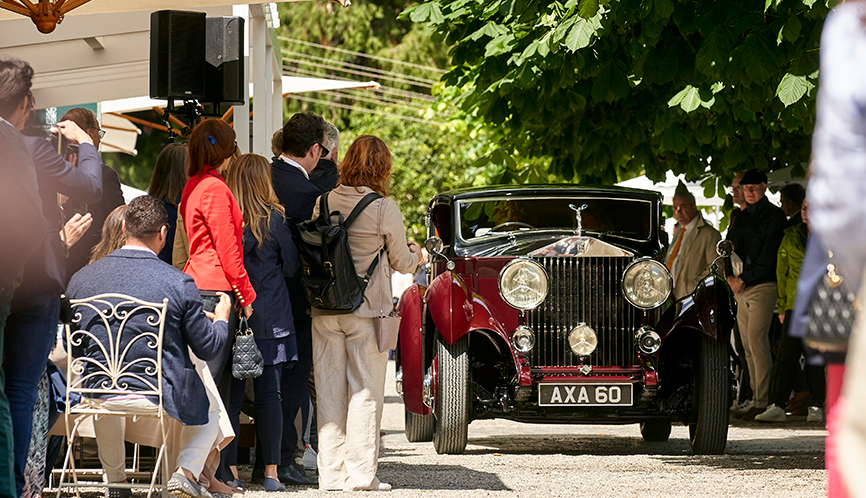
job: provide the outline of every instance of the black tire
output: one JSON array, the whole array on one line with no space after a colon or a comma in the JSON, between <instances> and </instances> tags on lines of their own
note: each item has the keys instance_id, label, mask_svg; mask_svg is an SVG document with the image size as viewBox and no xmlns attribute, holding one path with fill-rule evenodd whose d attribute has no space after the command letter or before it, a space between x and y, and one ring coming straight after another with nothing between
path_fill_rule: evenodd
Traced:
<instances>
[{"instance_id":1,"label":"black tire","mask_svg":"<svg viewBox=\"0 0 866 498\"><path fill-rule=\"evenodd\" d=\"M671 422L668 420L648 420L648 421L640 423L640 428L641 434L644 440L650 442L664 442L669 439L671 431Z\"/></svg>"},{"instance_id":2,"label":"black tire","mask_svg":"<svg viewBox=\"0 0 866 498\"><path fill-rule=\"evenodd\" d=\"M469 373L468 336L464 336L450 346L440 336L437 341L438 363L438 393L435 401L433 443L437 454L462 454L467 444L470 408L471 408Z\"/></svg>"},{"instance_id":3,"label":"black tire","mask_svg":"<svg viewBox=\"0 0 866 498\"><path fill-rule=\"evenodd\" d=\"M433 440L434 424L433 415L419 415L411 412L404 407L405 415L405 435L409 442L429 442Z\"/></svg>"},{"instance_id":4,"label":"black tire","mask_svg":"<svg viewBox=\"0 0 866 498\"><path fill-rule=\"evenodd\" d=\"M699 364L695 396L697 415L695 421L689 425L690 443L692 452L697 455L724 454L728 432L730 397L730 375L727 345L723 341L716 342L705 335L701 335Z\"/></svg>"}]
</instances>

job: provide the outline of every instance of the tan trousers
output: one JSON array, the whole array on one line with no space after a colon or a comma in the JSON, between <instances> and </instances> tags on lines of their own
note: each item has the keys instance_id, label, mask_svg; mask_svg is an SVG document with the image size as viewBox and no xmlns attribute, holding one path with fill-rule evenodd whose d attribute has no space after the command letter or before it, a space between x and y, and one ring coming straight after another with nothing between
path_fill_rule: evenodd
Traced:
<instances>
[{"instance_id":1,"label":"tan trousers","mask_svg":"<svg viewBox=\"0 0 866 498\"><path fill-rule=\"evenodd\" d=\"M317 406L319 449L318 456L319 488L323 490L359 490L376 488L379 482L376 477L379 449L379 435L384 397L384 386L388 355L378 351L373 319L348 315L314 316L312 320L313 358L317 392Z\"/></svg>"},{"instance_id":2,"label":"tan trousers","mask_svg":"<svg viewBox=\"0 0 866 498\"><path fill-rule=\"evenodd\" d=\"M177 454L176 466L169 465L169 472L173 472L178 467L188 470L197 477L201 474L208 456L220 431L218 409L214 410L215 404L209 390L208 395L212 410L210 411L207 424L199 426L183 426L179 424L172 424L173 420L165 414L167 429L181 427L176 448L172 448L174 439L171 434L167 435L167 455ZM93 421L100 461L109 483L126 481L125 461L126 457L124 438L126 418L119 416L97 416ZM153 415L158 409L157 405L144 398L136 399L110 400L86 400L94 405L109 410L122 411L133 414Z\"/></svg>"},{"instance_id":3,"label":"tan trousers","mask_svg":"<svg viewBox=\"0 0 866 498\"><path fill-rule=\"evenodd\" d=\"M772 366L772 359L769 338L769 330L778 293L776 283L766 283L747 287L742 293L735 295L738 305L737 320L745 354L755 406L759 408L767 407L769 400L769 393L770 373Z\"/></svg>"}]
</instances>

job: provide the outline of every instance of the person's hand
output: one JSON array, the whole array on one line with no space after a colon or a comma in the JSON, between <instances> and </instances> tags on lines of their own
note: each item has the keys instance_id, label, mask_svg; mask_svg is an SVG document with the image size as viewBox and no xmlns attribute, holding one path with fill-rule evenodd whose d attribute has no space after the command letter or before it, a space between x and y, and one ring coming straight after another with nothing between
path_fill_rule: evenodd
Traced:
<instances>
[{"instance_id":1,"label":"person's hand","mask_svg":"<svg viewBox=\"0 0 866 498\"><path fill-rule=\"evenodd\" d=\"M778 316L779 320L781 324L785 324L784 323L785 316L784 313L780 313Z\"/></svg>"},{"instance_id":2,"label":"person's hand","mask_svg":"<svg viewBox=\"0 0 866 498\"><path fill-rule=\"evenodd\" d=\"M426 259L420 246L416 242L412 241L408 241L407 245L411 253L413 253L417 255L419 259L419 265L426 263Z\"/></svg>"},{"instance_id":3,"label":"person's hand","mask_svg":"<svg viewBox=\"0 0 866 498\"><path fill-rule=\"evenodd\" d=\"M736 276L728 276L726 279L732 290L735 294L739 294L744 290L745 286L740 278Z\"/></svg>"},{"instance_id":4,"label":"person's hand","mask_svg":"<svg viewBox=\"0 0 866 498\"><path fill-rule=\"evenodd\" d=\"M80 144L83 143L93 144L91 137L74 122L69 120L65 120L56 124L56 126L51 128L51 133L56 133L59 131L63 136L69 140Z\"/></svg>"},{"instance_id":5,"label":"person's hand","mask_svg":"<svg viewBox=\"0 0 866 498\"><path fill-rule=\"evenodd\" d=\"M242 308L242 311L244 315L248 320L251 315L252 315L253 311L252 305L247 305Z\"/></svg>"},{"instance_id":6,"label":"person's hand","mask_svg":"<svg viewBox=\"0 0 866 498\"><path fill-rule=\"evenodd\" d=\"M91 214L87 213L83 216L77 213L67 221L61 234L62 238L65 231L65 239L67 248L71 247L77 242L78 242L91 225L93 220Z\"/></svg>"}]
</instances>

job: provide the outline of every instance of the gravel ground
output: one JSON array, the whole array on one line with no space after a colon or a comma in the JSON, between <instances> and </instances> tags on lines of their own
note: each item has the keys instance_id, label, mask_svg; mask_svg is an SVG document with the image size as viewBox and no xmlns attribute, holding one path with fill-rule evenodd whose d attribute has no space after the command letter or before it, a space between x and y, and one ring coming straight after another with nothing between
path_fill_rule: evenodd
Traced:
<instances>
[{"instance_id":1,"label":"gravel ground","mask_svg":"<svg viewBox=\"0 0 866 498\"><path fill-rule=\"evenodd\" d=\"M721 456L694 456L689 453L687 428L674 426L670 441L663 443L647 443L642 440L637 425L614 426L521 424L502 420L475 421L470 427L468 448L465 455L436 455L431 443L409 443L403 435L403 406L395 392L393 362L389 368L382 428L384 432L379 469L379 479L394 486L388 497L568 497L581 496L604 497L641 497L654 495L667 497L819 497L825 494L824 445L825 431L822 424L806 423L803 418L783 424L764 425L759 423L734 421L730 429L726 454ZM290 487L288 493L294 496L369 496L371 492L329 493L303 487ZM274 497L251 485L245 496L251 498ZM242 477L248 477L249 468L242 468Z\"/></svg>"}]
</instances>

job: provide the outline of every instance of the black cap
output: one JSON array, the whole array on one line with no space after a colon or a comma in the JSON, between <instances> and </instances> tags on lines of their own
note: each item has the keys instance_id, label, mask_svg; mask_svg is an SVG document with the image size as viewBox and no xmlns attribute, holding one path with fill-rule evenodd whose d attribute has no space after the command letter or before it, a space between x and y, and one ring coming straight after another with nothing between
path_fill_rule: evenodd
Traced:
<instances>
[{"instance_id":1,"label":"black cap","mask_svg":"<svg viewBox=\"0 0 866 498\"><path fill-rule=\"evenodd\" d=\"M754 185L763 183L767 183L767 175L763 172L757 169L751 169L745 173L740 181L740 185Z\"/></svg>"}]
</instances>

